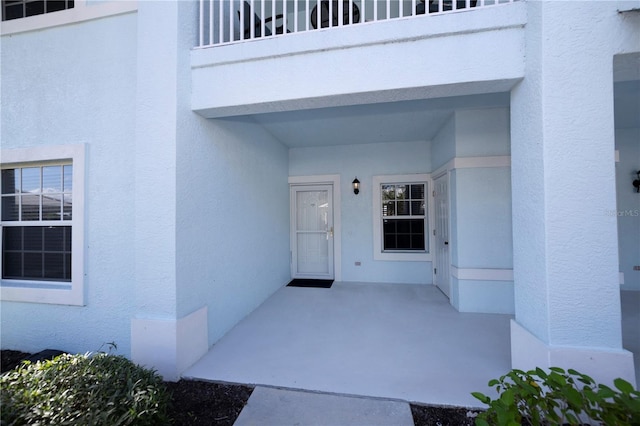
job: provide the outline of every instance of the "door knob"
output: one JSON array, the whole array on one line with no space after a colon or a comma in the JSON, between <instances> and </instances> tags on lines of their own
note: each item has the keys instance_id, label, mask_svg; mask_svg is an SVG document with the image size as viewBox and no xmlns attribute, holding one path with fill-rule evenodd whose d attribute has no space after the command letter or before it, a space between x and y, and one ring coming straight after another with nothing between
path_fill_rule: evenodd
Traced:
<instances>
[{"instance_id":1,"label":"door knob","mask_svg":"<svg viewBox=\"0 0 640 426\"><path fill-rule=\"evenodd\" d=\"M331 228L326 231L326 237L328 241L330 239L328 238L333 238L334 234L334 231L332 226Z\"/></svg>"}]
</instances>

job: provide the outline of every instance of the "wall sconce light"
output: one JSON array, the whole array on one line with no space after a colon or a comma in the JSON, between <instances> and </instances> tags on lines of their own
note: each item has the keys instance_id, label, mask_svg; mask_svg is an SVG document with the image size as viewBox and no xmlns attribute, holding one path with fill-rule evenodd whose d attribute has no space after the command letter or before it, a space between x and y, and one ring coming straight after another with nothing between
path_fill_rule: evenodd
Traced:
<instances>
[{"instance_id":1,"label":"wall sconce light","mask_svg":"<svg viewBox=\"0 0 640 426\"><path fill-rule=\"evenodd\" d=\"M353 181L352 183L353 187L354 194L359 194L360 182L356 177Z\"/></svg>"},{"instance_id":2,"label":"wall sconce light","mask_svg":"<svg viewBox=\"0 0 640 426\"><path fill-rule=\"evenodd\" d=\"M636 171L637 179L634 180L632 184L636 188L636 192L640 193L640 171Z\"/></svg>"}]
</instances>

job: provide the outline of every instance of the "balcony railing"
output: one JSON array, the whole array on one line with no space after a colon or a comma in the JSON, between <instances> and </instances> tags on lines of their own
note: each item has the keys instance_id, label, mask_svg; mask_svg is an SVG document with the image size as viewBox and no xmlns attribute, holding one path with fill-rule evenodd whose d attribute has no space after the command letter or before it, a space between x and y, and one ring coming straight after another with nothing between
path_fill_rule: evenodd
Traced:
<instances>
[{"instance_id":1,"label":"balcony railing","mask_svg":"<svg viewBox=\"0 0 640 426\"><path fill-rule=\"evenodd\" d=\"M511 3L516 0L290 0L200 0L199 35L199 48L233 43L265 37L279 37L295 33L330 29L337 27L403 18L407 18L474 10L472 9Z\"/></svg>"}]
</instances>

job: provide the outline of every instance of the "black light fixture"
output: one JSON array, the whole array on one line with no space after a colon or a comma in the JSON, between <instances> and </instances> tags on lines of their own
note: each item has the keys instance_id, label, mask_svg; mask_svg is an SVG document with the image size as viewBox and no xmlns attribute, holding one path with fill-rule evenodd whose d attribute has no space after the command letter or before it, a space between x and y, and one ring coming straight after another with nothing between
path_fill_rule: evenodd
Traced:
<instances>
[{"instance_id":1,"label":"black light fixture","mask_svg":"<svg viewBox=\"0 0 640 426\"><path fill-rule=\"evenodd\" d=\"M632 184L636 188L636 192L640 193L640 171L636 171L637 179L634 180Z\"/></svg>"},{"instance_id":2,"label":"black light fixture","mask_svg":"<svg viewBox=\"0 0 640 426\"><path fill-rule=\"evenodd\" d=\"M353 181L352 183L354 192L355 195L359 194L360 182L356 177Z\"/></svg>"}]
</instances>

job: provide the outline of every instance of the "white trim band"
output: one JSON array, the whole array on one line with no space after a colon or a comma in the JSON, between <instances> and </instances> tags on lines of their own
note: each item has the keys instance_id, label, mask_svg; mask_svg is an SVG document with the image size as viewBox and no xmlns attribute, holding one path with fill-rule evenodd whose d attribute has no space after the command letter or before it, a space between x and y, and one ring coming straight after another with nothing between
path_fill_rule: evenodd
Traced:
<instances>
[{"instance_id":1,"label":"white trim band","mask_svg":"<svg viewBox=\"0 0 640 426\"><path fill-rule=\"evenodd\" d=\"M513 269L490 269L468 268L458 268L452 265L451 268L451 276L460 280L496 281L514 281Z\"/></svg>"},{"instance_id":2,"label":"white trim band","mask_svg":"<svg viewBox=\"0 0 640 426\"><path fill-rule=\"evenodd\" d=\"M437 177L447 171L450 171L455 169L472 168L488 168L511 167L511 156L487 156L485 157L455 157L449 161L432 173L432 176Z\"/></svg>"}]
</instances>

